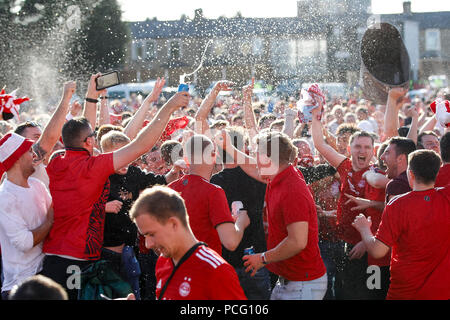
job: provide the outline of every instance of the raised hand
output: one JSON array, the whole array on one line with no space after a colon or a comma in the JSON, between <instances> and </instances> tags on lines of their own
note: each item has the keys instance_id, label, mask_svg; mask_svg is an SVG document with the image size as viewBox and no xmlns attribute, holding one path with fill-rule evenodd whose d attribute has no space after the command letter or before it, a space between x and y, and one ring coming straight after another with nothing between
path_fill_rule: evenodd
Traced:
<instances>
[{"instance_id":1,"label":"raised hand","mask_svg":"<svg viewBox=\"0 0 450 320\"><path fill-rule=\"evenodd\" d=\"M216 91L214 92L218 93L221 91L232 91L232 86L236 85L232 82L227 80L219 80L214 86L213 91Z\"/></svg>"},{"instance_id":2,"label":"raised hand","mask_svg":"<svg viewBox=\"0 0 450 320\"><path fill-rule=\"evenodd\" d=\"M63 91L63 95L64 97L69 99L72 97L76 90L76 82L74 81L71 81L64 83Z\"/></svg>"},{"instance_id":3,"label":"raised hand","mask_svg":"<svg viewBox=\"0 0 450 320\"><path fill-rule=\"evenodd\" d=\"M76 100L70 106L70 111L71 115L75 117L79 115L82 110L83 107L82 106L79 102L80 101Z\"/></svg>"},{"instance_id":4,"label":"raised hand","mask_svg":"<svg viewBox=\"0 0 450 320\"><path fill-rule=\"evenodd\" d=\"M395 87L395 88L390 89L388 95L388 99L390 99L396 103L397 107L401 107L402 106L401 102L405 96L408 91L408 89L403 88L399 87Z\"/></svg>"},{"instance_id":5,"label":"raised hand","mask_svg":"<svg viewBox=\"0 0 450 320\"><path fill-rule=\"evenodd\" d=\"M165 80L164 78L160 78L158 77L153 88L151 93L144 99L143 104L146 103L148 103L157 102L164 86L165 84Z\"/></svg>"},{"instance_id":6,"label":"raised hand","mask_svg":"<svg viewBox=\"0 0 450 320\"><path fill-rule=\"evenodd\" d=\"M97 73L97 74L91 76L88 84L88 88L86 97L89 98L94 99L98 99L99 95L106 96L107 91L106 89L102 90L97 90L96 87L96 79L102 75L101 73Z\"/></svg>"},{"instance_id":7,"label":"raised hand","mask_svg":"<svg viewBox=\"0 0 450 320\"><path fill-rule=\"evenodd\" d=\"M188 92L177 92L167 101L166 105L173 111L174 111L182 107L186 107L189 103L189 100L190 96Z\"/></svg>"}]
</instances>

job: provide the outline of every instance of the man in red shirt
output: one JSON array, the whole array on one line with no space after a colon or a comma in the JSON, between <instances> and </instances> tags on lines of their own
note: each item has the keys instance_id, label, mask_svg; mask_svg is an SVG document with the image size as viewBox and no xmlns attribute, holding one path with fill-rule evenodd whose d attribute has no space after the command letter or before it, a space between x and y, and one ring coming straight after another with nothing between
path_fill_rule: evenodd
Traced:
<instances>
[{"instance_id":1,"label":"man in red shirt","mask_svg":"<svg viewBox=\"0 0 450 320\"><path fill-rule=\"evenodd\" d=\"M276 132L270 132L258 139L257 162L261 178L269 181L266 191L266 206L268 221L268 227L267 252L244 256L246 271L254 274L264 266L279 277L278 282L272 292L271 299L276 300L322 300L327 290L327 278L326 269L321 257L318 244L318 222L316 208L312 195L301 173L291 164L291 160L296 158L297 150L287 135Z\"/></svg>"},{"instance_id":2,"label":"man in red shirt","mask_svg":"<svg viewBox=\"0 0 450 320\"><path fill-rule=\"evenodd\" d=\"M246 298L233 267L226 262L219 254L210 248L204 243L197 240L192 231L190 225L192 221L188 215L183 198L176 192L166 187L158 186L146 190L141 194L131 209L131 217L136 222L139 232L145 236L146 246L161 253L156 265L156 275L157 281L156 294L157 300L245 300Z\"/></svg>"},{"instance_id":3,"label":"man in red shirt","mask_svg":"<svg viewBox=\"0 0 450 320\"><path fill-rule=\"evenodd\" d=\"M353 225L360 233L370 255L377 259L385 256L392 248L391 267L391 282L388 293L387 299L450 299L450 241L449 233L450 227L450 187L435 188L434 184L440 165L439 155L431 150L419 150L409 154L408 179L413 191L393 198L387 205L384 211L381 223L375 235L371 232L371 219L361 214L355 219Z\"/></svg>"},{"instance_id":4,"label":"man in red shirt","mask_svg":"<svg viewBox=\"0 0 450 320\"><path fill-rule=\"evenodd\" d=\"M207 137L203 135L194 135L187 142L185 148L187 159L189 165L188 174L168 185L172 189L179 192L186 204L188 214L191 222L191 226L195 236L201 241L207 243L207 245L221 255L222 249L222 245L230 251L234 251L238 246L242 239L244 232L250 221L246 212L242 212L237 216L236 223L230 212L225 192L218 186L214 185L209 182L215 163L216 152L212 141Z\"/></svg>"},{"instance_id":5,"label":"man in red shirt","mask_svg":"<svg viewBox=\"0 0 450 320\"><path fill-rule=\"evenodd\" d=\"M435 184L436 187L442 187L447 185L450 184L450 132L446 132L441 138L440 143L440 151L441 157L443 164L438 173Z\"/></svg>"},{"instance_id":6,"label":"man in red shirt","mask_svg":"<svg viewBox=\"0 0 450 320\"><path fill-rule=\"evenodd\" d=\"M358 232L352 227L352 223L359 212L371 209L369 214L377 216L378 222L384 206L383 198L374 190L370 190L367 186L367 182L362 175L371 168L370 164L374 154L374 138L368 133L363 131L353 134L350 139L350 159L339 153L324 141L320 115L320 110L317 108L312 110L312 135L315 147L326 160L338 171L341 181L341 192L338 200L337 217L337 235L341 241L342 249L342 261L338 268L335 285L336 299L370 299L372 295L367 287L368 269L368 263L366 249ZM365 198L370 200L362 206L357 203L356 198Z\"/></svg>"},{"instance_id":7,"label":"man in red shirt","mask_svg":"<svg viewBox=\"0 0 450 320\"><path fill-rule=\"evenodd\" d=\"M154 145L165 128L172 113L179 108L188 104L189 100L189 93L176 93L159 111L153 120L140 133L131 143L114 152L93 156L95 134L88 119L96 121L96 101L102 92L96 90L95 80L100 74L91 77L88 88L84 113L85 117L77 118L70 120L63 126L62 137L66 150L64 155L60 155L51 160L46 169L50 179L49 187L54 206L54 224L43 246L43 251L46 255L44 262L42 274L61 284L68 292L70 299L77 299L77 280L68 281L69 277L73 278L71 273L79 271L93 261L99 260L103 241L103 231L105 216L105 206L109 192L109 182L108 177L118 170L126 166L148 150Z\"/></svg>"}]
</instances>

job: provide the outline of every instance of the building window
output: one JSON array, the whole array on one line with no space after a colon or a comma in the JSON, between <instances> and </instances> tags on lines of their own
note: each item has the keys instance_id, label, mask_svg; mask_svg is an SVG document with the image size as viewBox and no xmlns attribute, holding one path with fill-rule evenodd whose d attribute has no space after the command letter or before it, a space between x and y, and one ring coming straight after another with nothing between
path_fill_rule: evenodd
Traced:
<instances>
[{"instance_id":1,"label":"building window","mask_svg":"<svg viewBox=\"0 0 450 320\"><path fill-rule=\"evenodd\" d=\"M425 50L428 51L440 51L441 49L440 36L440 30L438 29L427 29L425 32Z\"/></svg>"},{"instance_id":2,"label":"building window","mask_svg":"<svg viewBox=\"0 0 450 320\"><path fill-rule=\"evenodd\" d=\"M145 59L149 60L153 60L157 58L156 42L151 40L147 40L145 46Z\"/></svg>"},{"instance_id":3,"label":"building window","mask_svg":"<svg viewBox=\"0 0 450 320\"><path fill-rule=\"evenodd\" d=\"M214 42L214 48L213 46L214 55L217 56L222 56L225 52L226 46L225 41L217 39Z\"/></svg>"},{"instance_id":4,"label":"building window","mask_svg":"<svg viewBox=\"0 0 450 320\"><path fill-rule=\"evenodd\" d=\"M181 56L181 46L180 42L175 40L176 41L170 41L169 43L168 50L168 54L169 60L176 61L180 60Z\"/></svg>"},{"instance_id":5,"label":"building window","mask_svg":"<svg viewBox=\"0 0 450 320\"><path fill-rule=\"evenodd\" d=\"M132 42L132 53L131 51L133 61L140 60L144 58L145 51L144 46L145 48L145 42L141 40L137 40Z\"/></svg>"},{"instance_id":6,"label":"building window","mask_svg":"<svg viewBox=\"0 0 450 320\"><path fill-rule=\"evenodd\" d=\"M263 40L260 38L255 38L253 42L253 54L256 56L261 56L263 52Z\"/></svg>"}]
</instances>

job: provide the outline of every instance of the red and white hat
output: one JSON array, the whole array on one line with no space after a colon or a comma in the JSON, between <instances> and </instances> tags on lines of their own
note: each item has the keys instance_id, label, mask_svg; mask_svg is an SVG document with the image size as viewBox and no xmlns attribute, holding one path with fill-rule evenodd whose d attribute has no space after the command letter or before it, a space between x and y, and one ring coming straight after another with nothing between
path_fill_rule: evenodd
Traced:
<instances>
[{"instance_id":1,"label":"red and white hat","mask_svg":"<svg viewBox=\"0 0 450 320\"><path fill-rule=\"evenodd\" d=\"M0 178L4 172L8 171L21 156L30 149L30 148L34 143L33 141L25 138L15 133L7 133L0 141Z\"/></svg>"},{"instance_id":2,"label":"red and white hat","mask_svg":"<svg viewBox=\"0 0 450 320\"><path fill-rule=\"evenodd\" d=\"M450 102L447 100L436 100L430 104L430 109L435 113L435 117L440 124L444 127L450 127Z\"/></svg>"}]
</instances>

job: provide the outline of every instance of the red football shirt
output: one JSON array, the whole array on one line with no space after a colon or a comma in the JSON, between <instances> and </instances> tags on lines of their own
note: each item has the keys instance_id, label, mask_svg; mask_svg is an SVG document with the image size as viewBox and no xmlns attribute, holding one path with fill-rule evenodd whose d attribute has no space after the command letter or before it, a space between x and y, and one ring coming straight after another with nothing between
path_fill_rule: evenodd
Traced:
<instances>
[{"instance_id":1,"label":"red football shirt","mask_svg":"<svg viewBox=\"0 0 450 320\"><path fill-rule=\"evenodd\" d=\"M43 252L58 255L64 255L86 260L94 260L99 259L103 242L103 237L105 214L105 205L109 195L109 176L114 173L113 154L108 153L97 156L91 156L87 150L81 149L67 149L64 155L57 157L50 162L46 168L50 179L49 187L53 202L54 212L54 222L52 228L43 245Z\"/></svg>"},{"instance_id":2,"label":"red football shirt","mask_svg":"<svg viewBox=\"0 0 450 320\"><path fill-rule=\"evenodd\" d=\"M391 270L391 282L388 293L387 299L450 299L450 239L449 233L450 227L450 187L445 188L436 188L424 191L415 191L392 198L385 208L380 226L376 234L376 238L392 248Z\"/></svg>"},{"instance_id":3,"label":"red football shirt","mask_svg":"<svg viewBox=\"0 0 450 320\"><path fill-rule=\"evenodd\" d=\"M289 280L296 281L307 281L317 279L324 275L326 271L325 266L321 257L318 244L318 224L316 208L312 195L299 171L291 165L281 172L267 185L266 194L266 206L268 222L268 230L267 249L269 250L275 247L288 236L287 226L296 222L308 222L308 239L307 246L300 252L291 258L278 262L268 264L266 268L272 272Z\"/></svg>"},{"instance_id":4,"label":"red football shirt","mask_svg":"<svg viewBox=\"0 0 450 320\"><path fill-rule=\"evenodd\" d=\"M233 267L226 262L217 252L201 244L186 261L181 264L170 281L164 294L161 300L245 300L247 299L241 287L236 273ZM160 256L156 264L156 277L157 281L156 292L156 297L160 297L161 291L172 272L175 267L172 259Z\"/></svg>"},{"instance_id":5,"label":"red football shirt","mask_svg":"<svg viewBox=\"0 0 450 320\"><path fill-rule=\"evenodd\" d=\"M194 234L198 240L206 243L212 249L220 254L222 253L222 245L218 234L216 228L219 224L228 222L235 223L231 215L225 193L222 188L210 183L203 178L197 175L186 175L168 185L172 189L180 193L185 202L189 219L189 223Z\"/></svg>"},{"instance_id":6,"label":"red football shirt","mask_svg":"<svg viewBox=\"0 0 450 320\"><path fill-rule=\"evenodd\" d=\"M444 164L440 169L436 178L435 185L435 187L443 187L449 184L450 184L450 164Z\"/></svg>"},{"instance_id":7,"label":"red football shirt","mask_svg":"<svg viewBox=\"0 0 450 320\"><path fill-rule=\"evenodd\" d=\"M367 183L365 179L362 178L363 173L369 169L369 167L359 171L354 171L353 169L351 160L347 157L339 166L337 170L340 176L341 186L337 210L337 235L342 240L355 246L362 239L359 233L352 225L352 224L356 216L361 213L366 213L359 211L351 211L351 209L357 205L352 201L348 204L344 204L348 201L348 197L345 196L345 193L358 197L364 198Z\"/></svg>"},{"instance_id":8,"label":"red football shirt","mask_svg":"<svg viewBox=\"0 0 450 320\"><path fill-rule=\"evenodd\" d=\"M367 183L366 186L364 198L366 199L383 202L385 201L385 189L378 189L373 187ZM374 208L367 208L365 212L366 217L371 217L372 223L371 230L373 234L375 234L380 224L383 211L378 210ZM368 265L389 266L390 262L390 252L386 256L380 259L375 259L368 254ZM378 173L384 174L384 172L380 172Z\"/></svg>"}]
</instances>

